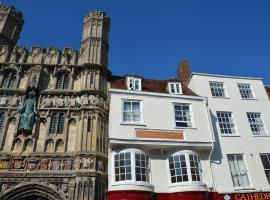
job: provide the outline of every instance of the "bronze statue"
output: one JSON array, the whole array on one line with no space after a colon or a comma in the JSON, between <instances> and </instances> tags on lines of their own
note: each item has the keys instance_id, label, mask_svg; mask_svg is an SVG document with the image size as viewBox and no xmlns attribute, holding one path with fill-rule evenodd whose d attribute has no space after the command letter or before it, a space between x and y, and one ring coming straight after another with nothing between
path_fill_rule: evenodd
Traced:
<instances>
[{"instance_id":1,"label":"bronze statue","mask_svg":"<svg viewBox=\"0 0 270 200\"><path fill-rule=\"evenodd\" d=\"M18 110L21 114L19 126L19 131L22 132L27 133L31 133L32 131L32 129L36 120L37 114L36 106L36 102L35 95L36 97L36 92L34 89L30 89L28 92L28 97L23 106Z\"/></svg>"}]
</instances>

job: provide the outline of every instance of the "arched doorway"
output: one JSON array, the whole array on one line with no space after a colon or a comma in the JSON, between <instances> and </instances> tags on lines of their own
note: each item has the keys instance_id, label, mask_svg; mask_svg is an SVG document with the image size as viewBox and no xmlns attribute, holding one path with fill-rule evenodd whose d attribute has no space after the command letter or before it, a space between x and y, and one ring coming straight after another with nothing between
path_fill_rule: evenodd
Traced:
<instances>
[{"instance_id":1,"label":"arched doorway","mask_svg":"<svg viewBox=\"0 0 270 200\"><path fill-rule=\"evenodd\" d=\"M15 188L8 192L3 194L0 198L2 200L66 200L67 198L68 197L64 194L66 193L61 192L54 187L54 186L47 184L41 184L25 183L27 184L22 184L15 187Z\"/></svg>"}]
</instances>

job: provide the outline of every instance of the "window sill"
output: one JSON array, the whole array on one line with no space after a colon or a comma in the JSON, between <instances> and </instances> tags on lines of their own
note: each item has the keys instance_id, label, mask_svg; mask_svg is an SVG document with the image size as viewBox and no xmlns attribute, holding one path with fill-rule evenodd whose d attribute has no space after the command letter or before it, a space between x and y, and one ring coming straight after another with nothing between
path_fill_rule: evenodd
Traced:
<instances>
[{"instance_id":1,"label":"window sill","mask_svg":"<svg viewBox=\"0 0 270 200\"><path fill-rule=\"evenodd\" d=\"M142 123L137 122L139 123L126 122L123 122L121 123L120 124L120 125L124 125L133 126L145 126L146 128L146 124Z\"/></svg>"},{"instance_id":2,"label":"window sill","mask_svg":"<svg viewBox=\"0 0 270 200\"><path fill-rule=\"evenodd\" d=\"M154 186L148 182L143 182L127 181L121 181L119 182L113 182L112 185L113 186L129 185L139 186L151 188L152 188L153 190Z\"/></svg>"},{"instance_id":3,"label":"window sill","mask_svg":"<svg viewBox=\"0 0 270 200\"><path fill-rule=\"evenodd\" d=\"M194 127L174 127L174 129L190 129L193 130L191 129L195 130L198 128Z\"/></svg>"},{"instance_id":4,"label":"window sill","mask_svg":"<svg viewBox=\"0 0 270 200\"><path fill-rule=\"evenodd\" d=\"M242 98L242 100L259 100L256 98Z\"/></svg>"},{"instance_id":5,"label":"window sill","mask_svg":"<svg viewBox=\"0 0 270 200\"><path fill-rule=\"evenodd\" d=\"M242 137L240 135L236 134L221 134L222 137Z\"/></svg>"},{"instance_id":6,"label":"window sill","mask_svg":"<svg viewBox=\"0 0 270 200\"><path fill-rule=\"evenodd\" d=\"M196 186L206 187L208 186L204 183L200 182L188 182L184 183L176 183L169 185L169 188L171 188L185 186L192 187L193 186L197 187Z\"/></svg>"},{"instance_id":7,"label":"window sill","mask_svg":"<svg viewBox=\"0 0 270 200\"><path fill-rule=\"evenodd\" d=\"M235 187L234 189L235 191L246 190L255 190L255 187L249 186L251 187Z\"/></svg>"},{"instance_id":8,"label":"window sill","mask_svg":"<svg viewBox=\"0 0 270 200\"><path fill-rule=\"evenodd\" d=\"M219 99L232 99L229 97L221 97L211 96L212 98Z\"/></svg>"},{"instance_id":9,"label":"window sill","mask_svg":"<svg viewBox=\"0 0 270 200\"><path fill-rule=\"evenodd\" d=\"M270 135L253 135L253 137L270 137Z\"/></svg>"}]
</instances>

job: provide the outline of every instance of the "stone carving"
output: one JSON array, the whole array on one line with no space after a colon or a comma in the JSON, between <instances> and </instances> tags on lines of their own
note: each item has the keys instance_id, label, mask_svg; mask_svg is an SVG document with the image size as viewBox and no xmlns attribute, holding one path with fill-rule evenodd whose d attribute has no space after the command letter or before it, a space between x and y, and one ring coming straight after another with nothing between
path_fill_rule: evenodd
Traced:
<instances>
[{"instance_id":1,"label":"stone carving","mask_svg":"<svg viewBox=\"0 0 270 200\"><path fill-rule=\"evenodd\" d=\"M58 64L59 56L60 52L57 48L49 47L49 49L48 49L46 54L45 55L44 59L44 63L49 64Z\"/></svg>"},{"instance_id":2,"label":"stone carving","mask_svg":"<svg viewBox=\"0 0 270 200\"><path fill-rule=\"evenodd\" d=\"M94 104L95 98L95 96L93 95L91 95L89 96L90 104Z\"/></svg>"},{"instance_id":3,"label":"stone carving","mask_svg":"<svg viewBox=\"0 0 270 200\"><path fill-rule=\"evenodd\" d=\"M60 96L56 98L56 106L58 107L62 107L67 106L67 100L64 98L63 97L61 94Z\"/></svg>"},{"instance_id":4,"label":"stone carving","mask_svg":"<svg viewBox=\"0 0 270 200\"><path fill-rule=\"evenodd\" d=\"M0 62L3 63L7 61L8 55L8 46L4 46L4 45L0 47Z\"/></svg>"},{"instance_id":5,"label":"stone carving","mask_svg":"<svg viewBox=\"0 0 270 200\"><path fill-rule=\"evenodd\" d=\"M81 158L80 161L80 169L94 169L94 158Z\"/></svg>"},{"instance_id":6,"label":"stone carving","mask_svg":"<svg viewBox=\"0 0 270 200\"><path fill-rule=\"evenodd\" d=\"M81 105L84 106L89 104L89 100L88 102L89 99L87 94L84 94L81 98Z\"/></svg>"},{"instance_id":7,"label":"stone carving","mask_svg":"<svg viewBox=\"0 0 270 200\"><path fill-rule=\"evenodd\" d=\"M37 74L33 74L31 77L30 82L30 86L33 87L37 87L38 82L37 84L38 81L37 78L38 80Z\"/></svg>"},{"instance_id":8,"label":"stone carving","mask_svg":"<svg viewBox=\"0 0 270 200\"><path fill-rule=\"evenodd\" d=\"M26 165L26 159L25 158L23 159L18 159L14 160L14 163L13 168L16 169L24 169Z\"/></svg>"},{"instance_id":9,"label":"stone carving","mask_svg":"<svg viewBox=\"0 0 270 200\"><path fill-rule=\"evenodd\" d=\"M25 48L20 46L16 46L13 50L13 52L11 54L10 61L8 62L13 63L23 63L25 58L26 53L26 49Z\"/></svg>"},{"instance_id":10,"label":"stone carving","mask_svg":"<svg viewBox=\"0 0 270 200\"><path fill-rule=\"evenodd\" d=\"M43 51L44 50L40 47L32 47L31 51L28 57L28 61L26 62L31 63L42 63Z\"/></svg>"},{"instance_id":11,"label":"stone carving","mask_svg":"<svg viewBox=\"0 0 270 200\"><path fill-rule=\"evenodd\" d=\"M0 163L0 169L8 169L9 167L9 161L7 160L1 160Z\"/></svg>"},{"instance_id":12,"label":"stone carving","mask_svg":"<svg viewBox=\"0 0 270 200\"><path fill-rule=\"evenodd\" d=\"M42 107L51 107L53 103L53 101L50 95L48 95L44 97L41 104L42 104Z\"/></svg>"},{"instance_id":13,"label":"stone carving","mask_svg":"<svg viewBox=\"0 0 270 200\"><path fill-rule=\"evenodd\" d=\"M19 127L19 131L26 132L28 133L31 132L37 117L36 102L35 97L36 93L34 89L29 89L28 94L28 98L25 102L22 108L19 109L19 113L21 113Z\"/></svg>"},{"instance_id":14,"label":"stone carving","mask_svg":"<svg viewBox=\"0 0 270 200\"><path fill-rule=\"evenodd\" d=\"M31 171L35 170L37 165L36 161L29 161L28 164L27 168L30 172Z\"/></svg>"},{"instance_id":15,"label":"stone carving","mask_svg":"<svg viewBox=\"0 0 270 200\"><path fill-rule=\"evenodd\" d=\"M98 160L98 170L100 171L104 171L104 167L103 162L102 160Z\"/></svg>"},{"instance_id":16,"label":"stone carving","mask_svg":"<svg viewBox=\"0 0 270 200\"><path fill-rule=\"evenodd\" d=\"M7 105L8 99L6 96L6 95L5 93L2 97L1 95L0 102L0 106L4 106Z\"/></svg>"},{"instance_id":17,"label":"stone carving","mask_svg":"<svg viewBox=\"0 0 270 200\"><path fill-rule=\"evenodd\" d=\"M58 160L53 160L52 163L52 170L59 170L60 168L60 161Z\"/></svg>"},{"instance_id":18,"label":"stone carving","mask_svg":"<svg viewBox=\"0 0 270 200\"><path fill-rule=\"evenodd\" d=\"M40 163L40 170L47 170L48 169L48 165L50 160L48 159L42 159Z\"/></svg>"},{"instance_id":19,"label":"stone carving","mask_svg":"<svg viewBox=\"0 0 270 200\"><path fill-rule=\"evenodd\" d=\"M72 161L70 160L64 160L64 164L63 169L66 170L71 170L72 168Z\"/></svg>"},{"instance_id":20,"label":"stone carving","mask_svg":"<svg viewBox=\"0 0 270 200\"><path fill-rule=\"evenodd\" d=\"M68 106L71 107L76 107L78 104L75 96L73 95L69 98L68 99Z\"/></svg>"},{"instance_id":21,"label":"stone carving","mask_svg":"<svg viewBox=\"0 0 270 200\"><path fill-rule=\"evenodd\" d=\"M69 191L68 190L68 184L61 184L61 189L65 192Z\"/></svg>"},{"instance_id":22,"label":"stone carving","mask_svg":"<svg viewBox=\"0 0 270 200\"><path fill-rule=\"evenodd\" d=\"M64 48L64 51L62 55L62 60L61 64L66 65L75 64L76 62L76 51L74 49L70 48Z\"/></svg>"},{"instance_id":23,"label":"stone carving","mask_svg":"<svg viewBox=\"0 0 270 200\"><path fill-rule=\"evenodd\" d=\"M20 96L19 98L17 94L16 94L11 98L10 103L10 105L11 107L15 107L19 105L21 100L20 101Z\"/></svg>"},{"instance_id":24,"label":"stone carving","mask_svg":"<svg viewBox=\"0 0 270 200\"><path fill-rule=\"evenodd\" d=\"M7 190L10 190L8 189L12 188L13 185L12 184L4 183L3 185L2 183L1 191L4 192Z\"/></svg>"}]
</instances>

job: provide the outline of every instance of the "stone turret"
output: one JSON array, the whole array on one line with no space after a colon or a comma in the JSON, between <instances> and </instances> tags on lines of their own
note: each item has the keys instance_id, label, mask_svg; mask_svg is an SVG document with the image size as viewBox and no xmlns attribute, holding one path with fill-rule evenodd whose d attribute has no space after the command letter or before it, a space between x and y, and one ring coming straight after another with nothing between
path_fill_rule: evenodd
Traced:
<instances>
[{"instance_id":1,"label":"stone turret","mask_svg":"<svg viewBox=\"0 0 270 200\"><path fill-rule=\"evenodd\" d=\"M109 46L108 42L109 38L110 20L108 16L103 12L92 11L84 17L84 21L82 39L80 51L80 60L81 64L97 64L101 65L105 67L108 67L108 56Z\"/></svg>"},{"instance_id":2,"label":"stone turret","mask_svg":"<svg viewBox=\"0 0 270 200\"><path fill-rule=\"evenodd\" d=\"M16 10L14 7L10 6L6 6L2 4L0 4L0 45L6 45L10 48L13 48L16 44L20 34L24 21L22 13Z\"/></svg>"}]
</instances>

